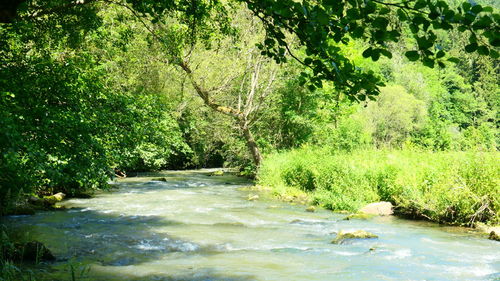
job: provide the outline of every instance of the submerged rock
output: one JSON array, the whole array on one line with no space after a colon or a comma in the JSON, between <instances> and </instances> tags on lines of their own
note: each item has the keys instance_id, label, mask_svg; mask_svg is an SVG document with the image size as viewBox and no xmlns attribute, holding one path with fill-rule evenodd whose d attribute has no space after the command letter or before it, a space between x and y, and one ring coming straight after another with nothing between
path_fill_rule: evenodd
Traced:
<instances>
[{"instance_id":1,"label":"submerged rock","mask_svg":"<svg viewBox=\"0 0 500 281\"><path fill-rule=\"evenodd\" d=\"M166 182L167 180L168 179L164 177L160 177L158 178L153 178L150 180L155 181L161 181Z\"/></svg>"},{"instance_id":2,"label":"submerged rock","mask_svg":"<svg viewBox=\"0 0 500 281\"><path fill-rule=\"evenodd\" d=\"M254 201L258 199L259 199L259 195L253 195L249 194L247 200L250 201Z\"/></svg>"},{"instance_id":3,"label":"submerged rock","mask_svg":"<svg viewBox=\"0 0 500 281\"><path fill-rule=\"evenodd\" d=\"M349 231L345 232L341 230L341 231L338 232L336 238L330 243L337 244L342 244L345 240L356 239L367 239L378 238L378 236L372 233L363 230Z\"/></svg>"},{"instance_id":4,"label":"submerged rock","mask_svg":"<svg viewBox=\"0 0 500 281\"><path fill-rule=\"evenodd\" d=\"M350 220L354 219L365 220L373 218L376 215L371 214L361 213L354 213L356 214L351 214L344 218L344 220Z\"/></svg>"},{"instance_id":5,"label":"submerged rock","mask_svg":"<svg viewBox=\"0 0 500 281\"><path fill-rule=\"evenodd\" d=\"M392 215L393 213L393 207L392 203L383 201L381 202L370 203L359 210L360 213L375 215L382 215L380 216L388 215Z\"/></svg>"},{"instance_id":6,"label":"submerged rock","mask_svg":"<svg viewBox=\"0 0 500 281\"><path fill-rule=\"evenodd\" d=\"M491 240L500 241L500 233L496 233L495 231L491 231L488 238Z\"/></svg>"},{"instance_id":7,"label":"submerged rock","mask_svg":"<svg viewBox=\"0 0 500 281\"><path fill-rule=\"evenodd\" d=\"M315 212L316 211L316 207L314 206L310 206L305 209L307 213L308 212Z\"/></svg>"},{"instance_id":8,"label":"submerged rock","mask_svg":"<svg viewBox=\"0 0 500 281\"><path fill-rule=\"evenodd\" d=\"M245 225L241 222L226 222L222 223L217 223L213 224L214 226L229 227L244 227Z\"/></svg>"}]
</instances>

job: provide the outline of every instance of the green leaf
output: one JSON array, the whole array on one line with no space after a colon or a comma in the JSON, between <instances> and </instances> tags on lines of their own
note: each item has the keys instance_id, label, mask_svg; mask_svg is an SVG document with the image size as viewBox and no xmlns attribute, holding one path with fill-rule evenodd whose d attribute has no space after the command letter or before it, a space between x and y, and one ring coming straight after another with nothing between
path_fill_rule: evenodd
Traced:
<instances>
[{"instance_id":1,"label":"green leaf","mask_svg":"<svg viewBox=\"0 0 500 281\"><path fill-rule=\"evenodd\" d=\"M373 61L378 61L380 57L380 53L379 49L374 49L371 53L371 57Z\"/></svg>"},{"instance_id":2,"label":"green leaf","mask_svg":"<svg viewBox=\"0 0 500 281\"><path fill-rule=\"evenodd\" d=\"M422 60L424 66L431 67L429 68L434 68L435 62L434 60L426 57Z\"/></svg>"},{"instance_id":3,"label":"green leaf","mask_svg":"<svg viewBox=\"0 0 500 281\"><path fill-rule=\"evenodd\" d=\"M497 36L489 38L489 42L492 46L497 47L499 47L500 45L500 38L497 34Z\"/></svg>"},{"instance_id":4,"label":"green leaf","mask_svg":"<svg viewBox=\"0 0 500 281\"><path fill-rule=\"evenodd\" d=\"M379 50L381 53L383 55L389 58L389 59L392 58L392 53L389 51L385 49L379 49Z\"/></svg>"},{"instance_id":5,"label":"green leaf","mask_svg":"<svg viewBox=\"0 0 500 281\"><path fill-rule=\"evenodd\" d=\"M449 61L455 63L460 63L460 62L459 58L453 57L451 57L447 59Z\"/></svg>"},{"instance_id":6,"label":"green leaf","mask_svg":"<svg viewBox=\"0 0 500 281\"><path fill-rule=\"evenodd\" d=\"M403 21L407 21L408 18L404 11L402 9L398 9L397 11L397 15L400 21L405 22Z\"/></svg>"},{"instance_id":7,"label":"green leaf","mask_svg":"<svg viewBox=\"0 0 500 281\"><path fill-rule=\"evenodd\" d=\"M415 3L414 8L415 9L417 9L418 10L423 8L427 6L426 1L424 0L419 0Z\"/></svg>"},{"instance_id":8,"label":"green leaf","mask_svg":"<svg viewBox=\"0 0 500 281\"><path fill-rule=\"evenodd\" d=\"M365 50L362 54L363 57L366 58L370 57L372 52L372 47L369 47L369 48Z\"/></svg>"},{"instance_id":9,"label":"green leaf","mask_svg":"<svg viewBox=\"0 0 500 281\"><path fill-rule=\"evenodd\" d=\"M415 34L418 33L419 29L418 25L414 24L410 24L410 27L409 25L411 32Z\"/></svg>"},{"instance_id":10,"label":"green leaf","mask_svg":"<svg viewBox=\"0 0 500 281\"><path fill-rule=\"evenodd\" d=\"M471 53L477 50L478 46L478 44L476 43L472 43L470 44L466 46L465 45L465 50L466 52Z\"/></svg>"},{"instance_id":11,"label":"green leaf","mask_svg":"<svg viewBox=\"0 0 500 281\"><path fill-rule=\"evenodd\" d=\"M478 54L483 55L489 55L489 50L487 46L479 46L477 50Z\"/></svg>"},{"instance_id":12,"label":"green leaf","mask_svg":"<svg viewBox=\"0 0 500 281\"><path fill-rule=\"evenodd\" d=\"M445 56L445 52L441 50L439 50L436 55L436 58L441 58Z\"/></svg>"},{"instance_id":13,"label":"green leaf","mask_svg":"<svg viewBox=\"0 0 500 281\"><path fill-rule=\"evenodd\" d=\"M377 17L373 22L373 26L378 28L380 29L384 29L384 31L387 27L387 26L389 23L388 19L384 17Z\"/></svg>"},{"instance_id":14,"label":"green leaf","mask_svg":"<svg viewBox=\"0 0 500 281\"><path fill-rule=\"evenodd\" d=\"M495 50L491 49L493 50L490 50L490 57L494 59L500 58L499 57L499 53Z\"/></svg>"},{"instance_id":15,"label":"green leaf","mask_svg":"<svg viewBox=\"0 0 500 281\"><path fill-rule=\"evenodd\" d=\"M462 5L462 7L464 11L465 12L466 12L471 8L471 4L467 2L464 2Z\"/></svg>"},{"instance_id":16,"label":"green leaf","mask_svg":"<svg viewBox=\"0 0 500 281\"><path fill-rule=\"evenodd\" d=\"M317 20L320 24L325 25L329 23L329 17L324 10L319 10L319 11L317 15Z\"/></svg>"},{"instance_id":17,"label":"green leaf","mask_svg":"<svg viewBox=\"0 0 500 281\"><path fill-rule=\"evenodd\" d=\"M419 53L417 52L419 51L407 51L405 54L406 57L411 61L417 61L420 57Z\"/></svg>"},{"instance_id":18,"label":"green leaf","mask_svg":"<svg viewBox=\"0 0 500 281\"><path fill-rule=\"evenodd\" d=\"M379 14L382 15L388 14L390 13L390 9L386 7L383 7L383 8L379 10Z\"/></svg>"},{"instance_id":19,"label":"green leaf","mask_svg":"<svg viewBox=\"0 0 500 281\"><path fill-rule=\"evenodd\" d=\"M417 37L417 43L418 45L420 50L424 50L429 48L432 47L433 43L433 40L430 38L421 37Z\"/></svg>"},{"instance_id":20,"label":"green leaf","mask_svg":"<svg viewBox=\"0 0 500 281\"><path fill-rule=\"evenodd\" d=\"M274 46L275 42L273 39L269 38L268 38L267 39L266 38L264 42L267 46L271 47Z\"/></svg>"},{"instance_id":21,"label":"green leaf","mask_svg":"<svg viewBox=\"0 0 500 281\"><path fill-rule=\"evenodd\" d=\"M493 12L493 8L489 6L485 6L487 7L483 7L483 12L488 13L489 13Z\"/></svg>"},{"instance_id":22,"label":"green leaf","mask_svg":"<svg viewBox=\"0 0 500 281\"><path fill-rule=\"evenodd\" d=\"M475 43L477 42L477 38L475 34L474 33L471 33L470 37L469 35L469 43Z\"/></svg>"},{"instance_id":23,"label":"green leaf","mask_svg":"<svg viewBox=\"0 0 500 281\"><path fill-rule=\"evenodd\" d=\"M481 5L476 5L472 7L471 11L475 14L477 15L477 14L481 12L483 8L482 7Z\"/></svg>"}]
</instances>

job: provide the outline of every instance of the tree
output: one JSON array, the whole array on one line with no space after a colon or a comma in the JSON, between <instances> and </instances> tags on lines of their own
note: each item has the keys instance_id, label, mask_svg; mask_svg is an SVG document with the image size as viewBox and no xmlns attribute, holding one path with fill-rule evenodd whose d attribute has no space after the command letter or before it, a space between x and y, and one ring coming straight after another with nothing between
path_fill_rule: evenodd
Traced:
<instances>
[{"instance_id":1,"label":"tree","mask_svg":"<svg viewBox=\"0 0 500 281\"><path fill-rule=\"evenodd\" d=\"M259 166L263 157L251 129L254 123L258 119L262 109L267 106L267 98L271 92L279 67L268 58L261 55L254 46L256 40L261 34L258 23L249 19L245 14L238 16L241 20L240 24L244 26L238 37L243 38L239 43L235 43L233 39L224 39L219 42L217 48L223 50L218 57L213 53L202 51L208 49L204 46L198 46L195 41L187 40L179 40L174 44L172 39L166 44L161 44L165 51L166 62L170 65L176 66L184 72L194 91L203 101L206 106L216 112L229 116L234 119L236 124L244 138L249 151L255 165ZM156 32L152 28L148 28L156 38L160 38L160 34L172 34L169 36L179 36L178 25L156 25ZM215 72L218 77L210 79L204 69L211 68L208 72ZM201 70L193 70L192 65L197 65ZM205 57L211 55L216 57L212 59ZM216 64L219 66L209 66L207 64Z\"/></svg>"},{"instance_id":2,"label":"tree","mask_svg":"<svg viewBox=\"0 0 500 281\"><path fill-rule=\"evenodd\" d=\"M476 52L498 59L498 52L496 48L500 46L499 24L500 15L493 12L493 8L465 2L458 8L451 8L444 0L426 0L385 2L381 0L327 0L317 1L307 0L299 2L291 0L235 0L231 1L195 0L172 0L168 1L142 0L100 0L80 0L68 3L61 0L33 0L25 1L13 0L11 4L1 6L4 22L11 21L16 14L11 11L15 9L20 20L30 19L56 13L65 13L86 5L95 5L100 2L121 5L129 4L139 14L150 15L152 22L157 22L169 16L177 19L189 28L190 41L194 42L200 38L207 39L214 30L221 30L227 34L231 29L229 24L231 19L227 17L228 12L235 3L243 3L263 23L266 33L266 38L259 46L263 54L275 59L277 63L288 61L289 55L311 70L303 73L313 87L321 87L324 80L334 82L335 89L343 91L353 99L362 100L379 93L380 80L371 73L364 73L340 52L339 44L345 44L354 38L359 38L369 42L371 46L364 51L363 55L377 61L381 56L392 57L386 42L398 42L401 38L401 31L405 28L409 28L415 39L416 49L407 51L405 56L412 61L420 60L425 66L434 67L436 63L442 68L447 53L439 45L435 31L456 29L469 34L470 44L464 47L467 52ZM304 47L306 55L300 58L291 52L290 44L291 40L297 40L298 44Z\"/></svg>"},{"instance_id":3,"label":"tree","mask_svg":"<svg viewBox=\"0 0 500 281\"><path fill-rule=\"evenodd\" d=\"M4 21L13 21L15 16L21 21L42 20L46 17L69 15L80 19L82 24L93 15L93 8L103 3L124 6L137 16L159 42L171 47L179 42L192 47L201 42L208 46L219 36L229 36L233 34L231 10L241 2L262 23L266 35L257 45L263 55L273 59L279 64L292 58L304 66L300 81L312 90L328 84L333 91L344 93L351 100L361 101L374 99L383 83L374 73L358 68L342 51L340 47L354 39L369 41L370 45L362 54L376 62L381 56L392 57L387 43L400 41L402 30L409 29L414 38L414 44L405 54L410 61L420 60L427 67L444 67L447 60L454 62L456 58L446 57L446 50L440 46L435 31L457 29L461 32L466 32L470 43L464 47L466 51L498 58L497 48L500 44L499 25L500 17L492 8L466 2L457 8L450 8L446 2L441 0L428 0L385 2L381 0L328 0L318 1L306 0L298 2L291 0L242 0L224 1L202 0L173 0L169 1L141 0L79 0L74 2L38 0L29 0L3 6ZM183 54L175 48L166 48L170 51L168 62L177 65L188 75L193 86L198 94L210 108L242 120L241 113L233 108L223 106L210 99L210 93L195 80L189 62L190 52ZM158 32L157 26L176 27L168 32ZM254 145L248 145L255 159L259 158ZM252 136L248 133L247 140L251 142ZM293 49L292 42L300 47ZM241 127L245 128L243 120Z\"/></svg>"}]
</instances>

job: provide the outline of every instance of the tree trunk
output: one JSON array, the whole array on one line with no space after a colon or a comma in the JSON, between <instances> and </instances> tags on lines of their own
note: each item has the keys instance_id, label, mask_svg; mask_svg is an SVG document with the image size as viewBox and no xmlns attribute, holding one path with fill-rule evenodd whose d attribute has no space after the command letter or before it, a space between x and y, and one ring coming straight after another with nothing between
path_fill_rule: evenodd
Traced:
<instances>
[{"instance_id":1,"label":"tree trunk","mask_svg":"<svg viewBox=\"0 0 500 281\"><path fill-rule=\"evenodd\" d=\"M246 141L247 146L251 153L254 163L257 167L259 167L262 161L262 156L258 147L248 126L245 121L240 121L240 126L243 132L244 137Z\"/></svg>"},{"instance_id":2,"label":"tree trunk","mask_svg":"<svg viewBox=\"0 0 500 281\"><path fill-rule=\"evenodd\" d=\"M202 99L206 106L216 111L232 117L236 119L243 133L248 148L252 156L255 165L259 167L262 161L262 157L259 149L256 143L248 125L247 115L246 115L238 109L234 109L234 108L223 106L217 103L210 99L210 93L195 81L191 70L187 64L183 62L179 63L179 65L185 72L188 76L190 81L196 92Z\"/></svg>"}]
</instances>

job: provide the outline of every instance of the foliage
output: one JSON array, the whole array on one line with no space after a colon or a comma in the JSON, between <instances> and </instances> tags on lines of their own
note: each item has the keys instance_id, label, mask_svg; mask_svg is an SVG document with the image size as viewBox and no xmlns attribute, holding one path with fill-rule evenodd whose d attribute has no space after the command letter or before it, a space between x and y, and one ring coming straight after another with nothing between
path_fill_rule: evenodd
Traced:
<instances>
[{"instance_id":1,"label":"foliage","mask_svg":"<svg viewBox=\"0 0 500 281\"><path fill-rule=\"evenodd\" d=\"M269 155L258 173L259 185L270 186L279 194L289 192L289 188L306 190L314 203L333 210L344 210L355 211L365 204L380 200L390 201L395 205L398 213L417 218L425 218L433 221L467 225L477 222L499 223L500 189L497 175L500 171L497 152L445 152L397 151L359 150L351 153L333 152L327 147L320 148L310 147L283 153Z\"/></svg>"},{"instance_id":2,"label":"foliage","mask_svg":"<svg viewBox=\"0 0 500 281\"><path fill-rule=\"evenodd\" d=\"M47 26L61 24L65 21L57 18L43 23L38 22L29 29L23 25L1 28L1 42L2 66L0 70L0 124L5 129L0 132L0 168L3 172L0 176L0 215L15 207L18 198L22 201L25 195L36 193L45 194L63 192L69 195L77 195L86 190L107 187L106 183L113 175L113 168L133 170L148 169L158 169L169 165L175 154L189 154L190 150L184 142L177 122L168 113L168 103L145 93L113 91L114 86L106 85L106 76L110 74L98 63L92 49L76 52L70 40L74 34L55 32Z\"/></svg>"},{"instance_id":3,"label":"foliage","mask_svg":"<svg viewBox=\"0 0 500 281\"><path fill-rule=\"evenodd\" d=\"M0 131L0 196L2 213L16 205L16 199L32 193L46 194L61 191L74 195L86 189L103 188L116 168L125 172L189 167L234 166L251 175L257 168L260 150L266 153L309 145L323 145L338 153L374 148L402 149L497 151L499 141L498 120L498 12L481 2L473 4L448 1L385 2L381 1L294 1L254 0L220 1L78 1L67 3L63 1L30 0L20 1L13 16L0 26L0 124L4 130ZM353 208L375 196L370 191L358 199L342 196L348 186L326 186L327 181L346 177L363 191L369 184L348 166L324 167L338 171L323 180L315 180L324 170L311 168L316 162L305 157L282 172L287 186L301 191L324 190L325 201L333 194L338 197L338 206Z\"/></svg>"},{"instance_id":4,"label":"foliage","mask_svg":"<svg viewBox=\"0 0 500 281\"><path fill-rule=\"evenodd\" d=\"M382 93L377 101L369 104L366 110L366 116L370 122L368 130L372 132L374 144L378 147L382 147L386 146L393 147L401 147L405 140L407 140L411 133L420 130L424 123L426 118L425 105L424 107L423 102L417 99L412 95L406 92L404 88L400 86L391 86L382 89Z\"/></svg>"}]
</instances>

